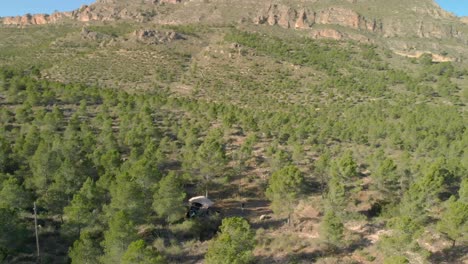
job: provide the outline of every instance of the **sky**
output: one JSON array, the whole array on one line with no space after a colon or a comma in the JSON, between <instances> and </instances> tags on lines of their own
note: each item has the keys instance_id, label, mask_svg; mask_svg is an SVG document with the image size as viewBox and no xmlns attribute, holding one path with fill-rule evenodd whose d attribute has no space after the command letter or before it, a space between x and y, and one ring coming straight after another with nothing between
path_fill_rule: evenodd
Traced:
<instances>
[{"instance_id":1,"label":"sky","mask_svg":"<svg viewBox=\"0 0 468 264\"><path fill-rule=\"evenodd\" d=\"M55 11L70 11L78 8L82 5L94 2L93 0L0 0L0 16L11 16L22 15L28 13L34 14L35 13L52 13ZM443 8L459 16L468 16L468 0L436 0L437 3Z\"/></svg>"},{"instance_id":2,"label":"sky","mask_svg":"<svg viewBox=\"0 0 468 264\"><path fill-rule=\"evenodd\" d=\"M29 13L33 14L38 13L45 13L49 14L55 11L71 11L78 8L84 4L89 4L95 1L93 0L0 0L0 17L5 16L10 16L23 15Z\"/></svg>"},{"instance_id":3,"label":"sky","mask_svg":"<svg viewBox=\"0 0 468 264\"><path fill-rule=\"evenodd\" d=\"M446 10L451 12L459 16L468 16L468 0L436 0L436 1L440 6Z\"/></svg>"}]
</instances>

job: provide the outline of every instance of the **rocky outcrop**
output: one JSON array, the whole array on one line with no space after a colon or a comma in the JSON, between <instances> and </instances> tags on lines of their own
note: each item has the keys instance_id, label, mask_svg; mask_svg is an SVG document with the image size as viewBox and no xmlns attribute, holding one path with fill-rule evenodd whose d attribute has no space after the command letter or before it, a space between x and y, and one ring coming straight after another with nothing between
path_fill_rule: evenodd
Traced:
<instances>
[{"instance_id":1,"label":"rocky outcrop","mask_svg":"<svg viewBox=\"0 0 468 264\"><path fill-rule=\"evenodd\" d=\"M387 38L403 37L433 39L443 40L452 38L460 40L465 43L468 43L466 32L460 29L460 24L453 23L449 22L456 18L452 15L432 5L426 6L412 10L416 14L421 17L415 24L410 18L406 19L394 19L384 18L378 19L366 17L353 10L349 7L335 6L323 9L313 10L305 7L296 9L287 5L275 4L271 4L260 10L253 20L254 24L259 24L276 25L285 28L293 28L303 30L311 30L311 37L316 38L347 39L351 39L363 42L369 42L370 38L363 36L369 33L374 33L380 36ZM348 30L342 30L338 28L318 27L315 25L335 25L354 30L359 32L352 33ZM468 23L468 18L460 18L466 23ZM428 19L429 16L436 19Z\"/></svg>"},{"instance_id":2,"label":"rocky outcrop","mask_svg":"<svg viewBox=\"0 0 468 264\"><path fill-rule=\"evenodd\" d=\"M354 40L363 43L373 43L373 41L364 35L347 33L340 32L339 30L333 29L312 29L311 32L310 36L315 39L327 39L342 40L346 39L347 40Z\"/></svg>"},{"instance_id":3,"label":"rocky outcrop","mask_svg":"<svg viewBox=\"0 0 468 264\"><path fill-rule=\"evenodd\" d=\"M42 25L50 23L54 23L64 18L68 18L72 17L72 13L68 12L60 12L62 13L57 12L50 15L44 14L37 14L35 15L27 14L23 16L9 17L4 17L2 21L3 24L8 25L22 25L20 26L29 25Z\"/></svg>"},{"instance_id":4,"label":"rocky outcrop","mask_svg":"<svg viewBox=\"0 0 468 264\"><path fill-rule=\"evenodd\" d=\"M412 27L407 27L407 22L401 21L389 21L387 20L383 29L383 36L388 38L399 37L414 37L432 39L443 39L452 38L463 39L463 35L457 28L457 27L450 23L440 23L440 21L434 21L420 20L416 21Z\"/></svg>"},{"instance_id":5,"label":"rocky outcrop","mask_svg":"<svg viewBox=\"0 0 468 264\"><path fill-rule=\"evenodd\" d=\"M333 29L321 29L317 30L313 30L311 34L311 37L317 39L324 38L337 40L341 40L347 35L345 35L337 30Z\"/></svg>"},{"instance_id":6,"label":"rocky outcrop","mask_svg":"<svg viewBox=\"0 0 468 264\"><path fill-rule=\"evenodd\" d=\"M304 8L296 10L284 5L279 5L273 4L264 9L261 10L258 15L254 18L253 22L257 24L261 24L278 25L284 28L289 28L293 27L299 29L306 29L311 28L314 24L331 25L338 25L359 30L364 30L374 32L382 30L382 23L374 19L368 19L352 10L339 7L333 7L315 12ZM336 37L338 35L332 34Z\"/></svg>"},{"instance_id":7,"label":"rocky outcrop","mask_svg":"<svg viewBox=\"0 0 468 264\"><path fill-rule=\"evenodd\" d=\"M410 58L419 58L424 55L427 54L428 54L432 57L432 61L435 62L452 62L457 60L458 59L446 56L440 54L436 54L429 51L417 51L409 52L394 50L393 52L398 55Z\"/></svg>"},{"instance_id":8,"label":"rocky outcrop","mask_svg":"<svg viewBox=\"0 0 468 264\"><path fill-rule=\"evenodd\" d=\"M468 24L468 17L461 17L460 20L464 23Z\"/></svg>"},{"instance_id":9,"label":"rocky outcrop","mask_svg":"<svg viewBox=\"0 0 468 264\"><path fill-rule=\"evenodd\" d=\"M109 35L98 32L92 31L84 27L83 27L80 34L82 38L82 39L89 40L98 41L109 40L113 38Z\"/></svg>"},{"instance_id":10,"label":"rocky outcrop","mask_svg":"<svg viewBox=\"0 0 468 264\"><path fill-rule=\"evenodd\" d=\"M133 37L138 41L149 45L160 44L170 42L177 40L184 39L184 37L176 32L172 31L165 32L161 32L156 30L148 29L140 29L142 30L138 30L133 33Z\"/></svg>"},{"instance_id":11,"label":"rocky outcrop","mask_svg":"<svg viewBox=\"0 0 468 264\"><path fill-rule=\"evenodd\" d=\"M5 17L0 20L0 23L7 25L27 26L30 25L40 25L58 22L65 18L69 18L75 20L83 22L96 21L112 21L120 19L133 19L138 21L143 20L142 12L132 11L128 10L125 6L125 1L119 0L100 0L92 5L84 5L80 8L71 12L57 12L50 15L46 14L42 14L32 15L28 14L23 16L9 17ZM151 4L175 4L182 3L182 0L142 0L146 3Z\"/></svg>"}]
</instances>

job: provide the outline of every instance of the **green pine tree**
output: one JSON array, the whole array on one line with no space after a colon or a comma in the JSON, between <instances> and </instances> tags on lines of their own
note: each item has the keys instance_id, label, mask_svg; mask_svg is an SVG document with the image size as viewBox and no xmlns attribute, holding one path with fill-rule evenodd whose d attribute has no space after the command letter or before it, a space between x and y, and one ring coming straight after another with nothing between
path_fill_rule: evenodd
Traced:
<instances>
[{"instance_id":1,"label":"green pine tree","mask_svg":"<svg viewBox=\"0 0 468 264\"><path fill-rule=\"evenodd\" d=\"M223 219L219 234L209 245L208 251L205 256L205 264L245 264L254 262L252 252L255 245L254 234L251 230L249 223L245 219L238 217L232 217Z\"/></svg>"},{"instance_id":2,"label":"green pine tree","mask_svg":"<svg viewBox=\"0 0 468 264\"><path fill-rule=\"evenodd\" d=\"M121 263L121 260L131 242L137 240L137 237L135 227L133 223L124 211L119 211L113 215L109 222L109 229L104 232L104 240L101 244L104 250L104 254L99 260L104 264L110 264Z\"/></svg>"},{"instance_id":3,"label":"green pine tree","mask_svg":"<svg viewBox=\"0 0 468 264\"><path fill-rule=\"evenodd\" d=\"M69 255L72 264L100 264L99 258L102 254L102 251L98 243L97 244L98 237L89 232L82 232L79 239L75 241L69 251Z\"/></svg>"},{"instance_id":4,"label":"green pine tree","mask_svg":"<svg viewBox=\"0 0 468 264\"><path fill-rule=\"evenodd\" d=\"M121 264L162 264L166 263L165 258L153 250L147 248L143 240L138 240L133 242L129 245L127 250L123 256Z\"/></svg>"},{"instance_id":5,"label":"green pine tree","mask_svg":"<svg viewBox=\"0 0 468 264\"><path fill-rule=\"evenodd\" d=\"M171 172L161 180L157 185L156 191L154 195L153 203L153 207L156 212L160 216L164 218L169 222L174 222L180 219L184 216L186 209L184 205L184 201L186 197L183 187L178 176L173 172Z\"/></svg>"},{"instance_id":6,"label":"green pine tree","mask_svg":"<svg viewBox=\"0 0 468 264\"><path fill-rule=\"evenodd\" d=\"M343 245L344 231L344 226L342 221L338 215L332 210L328 210L325 214L321 226L321 235L324 240L330 245L334 247L338 247Z\"/></svg>"},{"instance_id":7,"label":"green pine tree","mask_svg":"<svg viewBox=\"0 0 468 264\"><path fill-rule=\"evenodd\" d=\"M304 177L301 171L297 167L293 165L289 165L273 173L269 181L268 187L266 191L266 196L271 202L271 207L274 212L278 214L287 214L289 223L291 221L290 217L295 207L298 198L302 188Z\"/></svg>"},{"instance_id":8,"label":"green pine tree","mask_svg":"<svg viewBox=\"0 0 468 264\"><path fill-rule=\"evenodd\" d=\"M437 226L438 230L444 234L453 241L452 247L454 247L457 241L461 240L466 242L468 238L468 203L458 200L453 196L449 200L445 202L445 210L440 219Z\"/></svg>"}]
</instances>

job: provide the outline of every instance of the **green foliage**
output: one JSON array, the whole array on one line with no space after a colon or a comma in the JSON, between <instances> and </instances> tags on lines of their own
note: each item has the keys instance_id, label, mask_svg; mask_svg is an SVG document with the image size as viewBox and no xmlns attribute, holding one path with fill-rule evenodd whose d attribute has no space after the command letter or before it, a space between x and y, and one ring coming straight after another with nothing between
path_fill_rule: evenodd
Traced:
<instances>
[{"instance_id":1,"label":"green foliage","mask_svg":"<svg viewBox=\"0 0 468 264\"><path fill-rule=\"evenodd\" d=\"M419 248L419 245L417 244L417 240L424 230L423 229L422 223L417 221L410 217L406 216L402 216L400 217L394 218L389 221L388 226L393 230L392 234L388 236L384 236L379 242L379 248L383 249L386 256L392 256L396 254L404 254L408 250L413 250Z\"/></svg>"},{"instance_id":2,"label":"green foliage","mask_svg":"<svg viewBox=\"0 0 468 264\"><path fill-rule=\"evenodd\" d=\"M123 36L135 30L135 25L128 23L117 23L119 24L111 25L95 25L87 27L88 30L102 34L108 35L114 37L118 37Z\"/></svg>"},{"instance_id":3,"label":"green foliage","mask_svg":"<svg viewBox=\"0 0 468 264\"><path fill-rule=\"evenodd\" d=\"M11 156L12 156L13 152L9 143L6 139L1 136L0 137L0 172L6 173L10 173L13 172L14 168L14 161Z\"/></svg>"},{"instance_id":4,"label":"green foliage","mask_svg":"<svg viewBox=\"0 0 468 264\"><path fill-rule=\"evenodd\" d=\"M400 179L397 173L397 168L393 160L389 159L390 158L386 158L381 161L376 170L376 171L371 174L372 177L377 190L381 192L384 198L385 199L390 202L395 202L395 199L398 197L400 185Z\"/></svg>"},{"instance_id":5,"label":"green foliage","mask_svg":"<svg viewBox=\"0 0 468 264\"><path fill-rule=\"evenodd\" d=\"M99 256L103 253L97 241L97 237L89 232L82 232L79 239L75 241L69 251L69 255L72 264L82 264L80 263L96 264L101 263L99 260Z\"/></svg>"},{"instance_id":6,"label":"green foliage","mask_svg":"<svg viewBox=\"0 0 468 264\"><path fill-rule=\"evenodd\" d=\"M29 163L32 173L32 177L26 179L27 187L34 188L39 195L45 194L47 190L53 179L53 176L57 171L60 167L60 158L59 154L56 150L52 148L51 144L41 140L34 154L31 158Z\"/></svg>"},{"instance_id":7,"label":"green foliage","mask_svg":"<svg viewBox=\"0 0 468 264\"><path fill-rule=\"evenodd\" d=\"M468 239L468 204L461 200L457 200L453 195L449 200L445 202L445 211L442 215L440 220L437 225L438 230L450 238L453 242L453 246L455 245L456 241L460 240L464 241Z\"/></svg>"},{"instance_id":8,"label":"green foliage","mask_svg":"<svg viewBox=\"0 0 468 264\"><path fill-rule=\"evenodd\" d=\"M297 167L293 165L289 165L273 173L269 180L268 187L266 191L266 196L271 202L271 207L274 212L278 214L282 214L287 213L289 216L294 209L295 204L301 192L303 181L304 183L304 177L301 171Z\"/></svg>"},{"instance_id":9,"label":"green foliage","mask_svg":"<svg viewBox=\"0 0 468 264\"><path fill-rule=\"evenodd\" d=\"M224 166L227 164L227 160L224 143L223 142L223 134L221 130L215 129L210 131L206 137L204 142L200 145L197 151L196 162L196 167L199 172L201 177L201 181L205 187L207 194L208 192L208 187L215 176L220 176L224 174L225 170Z\"/></svg>"},{"instance_id":10,"label":"green foliage","mask_svg":"<svg viewBox=\"0 0 468 264\"><path fill-rule=\"evenodd\" d=\"M326 204L330 209L337 210L341 210L346 206L347 200L347 194L345 184L344 185L342 178L341 180L338 176L334 176L329 180L328 185L328 191L326 195Z\"/></svg>"},{"instance_id":11,"label":"green foliage","mask_svg":"<svg viewBox=\"0 0 468 264\"><path fill-rule=\"evenodd\" d=\"M339 246L343 245L344 231L344 226L342 221L338 215L332 210L328 210L325 214L321 226L321 231L320 235L327 243L335 247L339 247Z\"/></svg>"},{"instance_id":12,"label":"green foliage","mask_svg":"<svg viewBox=\"0 0 468 264\"><path fill-rule=\"evenodd\" d=\"M64 223L51 232L43 235L45 241L70 246L78 234L83 234L70 252L73 263L94 263L102 253L98 243L112 239L110 223L121 209L136 226L155 219L153 211L170 223L180 216L184 190L193 193L191 183L197 183L202 188L216 188L215 193L222 200L233 192L232 179L246 185L241 176L248 175L249 181L245 196L258 196L252 185L258 185L257 172L282 170L293 162L307 175L308 191L320 183L326 211L332 211L339 217L350 210L349 199L367 192L367 182L358 180L358 164L370 166L371 184L387 202L391 202L394 236L384 239L392 252L401 255L417 247L411 241L417 238L420 231L432 227L432 219L440 219L439 230L448 234L447 223L456 219L448 206L442 215L438 215L440 203L459 190L459 201L466 201L467 140L465 106L468 96L463 62L434 63L424 56L414 65L381 47L343 41L328 41L297 37L278 28L247 28L258 33L247 32L222 25L180 25L163 27L188 36L186 41L176 41L162 45L143 45L124 40L136 29L133 23L96 23L86 27L113 42L85 41L79 36L81 27L70 24L21 28L0 28L0 63L17 69L0 69L0 129L0 199L1 207L28 207L30 195L49 211L40 217L55 219L64 212ZM160 227L154 231L162 241L180 250L167 255L171 262L177 262L182 246L185 254L190 246L186 239L209 239L218 224L214 215L209 225L201 220ZM271 176L267 193L277 214L292 213L304 181L287 180ZM150 249L140 243L127 247L134 238L116 251L117 242L106 245L109 262L120 261L125 252L138 252L141 256ZM219 41L215 34L225 34L224 41L215 43L223 49L235 43L229 54L205 51L203 56L196 55L206 43L194 40ZM376 148L386 154L367 165L361 159ZM185 187L169 181L169 170L184 176ZM66 254L59 248L45 247L46 255ZM151 9L141 11L144 20L154 15ZM20 223L27 217L22 212L14 217ZM398 253L396 248L401 244L406 252ZM312 167L307 163L321 154ZM149 246L154 236L144 238ZM32 239L24 248L33 248ZM444 162L437 162L438 157L446 157ZM163 11L171 12L172 7L166 6ZM355 153L339 151L351 148ZM110 229L102 236L107 225ZM215 181L222 178L229 182Z\"/></svg>"},{"instance_id":13,"label":"green foliage","mask_svg":"<svg viewBox=\"0 0 468 264\"><path fill-rule=\"evenodd\" d=\"M460 185L459 192L458 190L459 196L459 200L464 203L468 203L468 179L466 176L462 181Z\"/></svg>"},{"instance_id":14,"label":"green foliage","mask_svg":"<svg viewBox=\"0 0 468 264\"><path fill-rule=\"evenodd\" d=\"M109 263L120 263L121 260L131 242L137 240L135 226L126 213L122 211L117 211L112 217L109 221L109 229L104 232L104 240L101 244L104 250L104 255L100 259L101 262L105 264Z\"/></svg>"},{"instance_id":15,"label":"green foliage","mask_svg":"<svg viewBox=\"0 0 468 264\"><path fill-rule=\"evenodd\" d=\"M142 223L150 213L148 202L145 200L145 196L142 187L136 182L132 178L129 173L126 172L118 174L116 180L112 184L110 188L111 202L108 207L107 210L108 215L112 215L116 212L125 212L125 215L129 217L134 223Z\"/></svg>"},{"instance_id":16,"label":"green foliage","mask_svg":"<svg viewBox=\"0 0 468 264\"><path fill-rule=\"evenodd\" d=\"M19 183L17 179L13 177L10 177L4 181L0 186L0 208L21 209L25 209L31 207L32 203L28 193L24 189Z\"/></svg>"},{"instance_id":17,"label":"green foliage","mask_svg":"<svg viewBox=\"0 0 468 264\"><path fill-rule=\"evenodd\" d=\"M223 219L218 236L211 242L210 242L208 250L205 256L205 262L208 264L245 264L253 262L253 258L252 251L255 245L254 234L251 230L248 222L240 217L232 217Z\"/></svg>"},{"instance_id":18,"label":"green foliage","mask_svg":"<svg viewBox=\"0 0 468 264\"><path fill-rule=\"evenodd\" d=\"M169 222L174 222L182 218L186 210L184 203L186 196L182 185L179 177L174 172L170 172L167 176L163 177L163 179L158 183L153 199L153 207L159 216L165 218Z\"/></svg>"},{"instance_id":19,"label":"green foliage","mask_svg":"<svg viewBox=\"0 0 468 264\"><path fill-rule=\"evenodd\" d=\"M17 212L13 210L6 208L0 208L0 261L2 261L10 255L22 250L23 243L25 243L26 235L26 229L20 221Z\"/></svg>"},{"instance_id":20,"label":"green foliage","mask_svg":"<svg viewBox=\"0 0 468 264\"><path fill-rule=\"evenodd\" d=\"M384 262L382 263L387 264L405 264L409 263L408 259L406 257L398 255L399 256L392 256L385 258Z\"/></svg>"},{"instance_id":21,"label":"green foliage","mask_svg":"<svg viewBox=\"0 0 468 264\"><path fill-rule=\"evenodd\" d=\"M404 195L400 205L400 212L402 216L411 217L415 221L422 223L427 219L427 209L439 203L439 196L445 189L445 181L451 177L451 175L446 169L442 168L440 164L437 163L428 168L426 173L413 184L410 187Z\"/></svg>"},{"instance_id":22,"label":"green foliage","mask_svg":"<svg viewBox=\"0 0 468 264\"><path fill-rule=\"evenodd\" d=\"M336 175L336 176L346 180L356 177L358 174L357 169L357 165L353 157L353 153L350 151L346 151L342 156L331 165L331 175Z\"/></svg>"},{"instance_id":23,"label":"green foliage","mask_svg":"<svg viewBox=\"0 0 468 264\"><path fill-rule=\"evenodd\" d=\"M97 217L99 205L99 194L95 182L90 178L88 178L79 191L73 197L69 205L64 208L64 218L66 219L64 228L70 231L80 233L81 229L85 227L91 227L96 224Z\"/></svg>"},{"instance_id":24,"label":"green foliage","mask_svg":"<svg viewBox=\"0 0 468 264\"><path fill-rule=\"evenodd\" d=\"M144 240L138 240L133 242L129 245L127 250L122 257L122 261L119 263L126 264L161 264L166 263L165 259L161 256L152 250L146 247Z\"/></svg>"}]
</instances>

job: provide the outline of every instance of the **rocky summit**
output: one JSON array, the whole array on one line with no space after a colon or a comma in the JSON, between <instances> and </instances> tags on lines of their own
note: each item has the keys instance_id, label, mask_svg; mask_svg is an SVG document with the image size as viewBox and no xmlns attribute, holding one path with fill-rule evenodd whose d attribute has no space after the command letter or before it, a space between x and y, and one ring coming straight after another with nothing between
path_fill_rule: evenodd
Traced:
<instances>
[{"instance_id":1,"label":"rocky summit","mask_svg":"<svg viewBox=\"0 0 468 264\"><path fill-rule=\"evenodd\" d=\"M403 1L399 0L386 1L364 0L350 1L346 0L272 1L265 3L261 1L237 0L239 1L213 0L206 1L196 0L123 1L113 0L101 0L89 6L84 6L72 12L49 14L27 15L19 17L6 17L1 20L4 25L21 26L39 25L51 23L64 23L70 20L83 22L98 21L128 21L148 22L163 25L172 25L198 23L212 24L233 23L250 23L281 27L298 31L312 38L349 39L363 42L384 44L400 54L415 54L427 52L438 54L440 50L451 53L453 59L461 59L468 45L468 31L465 18L459 18L443 10L432 0Z\"/></svg>"}]
</instances>

